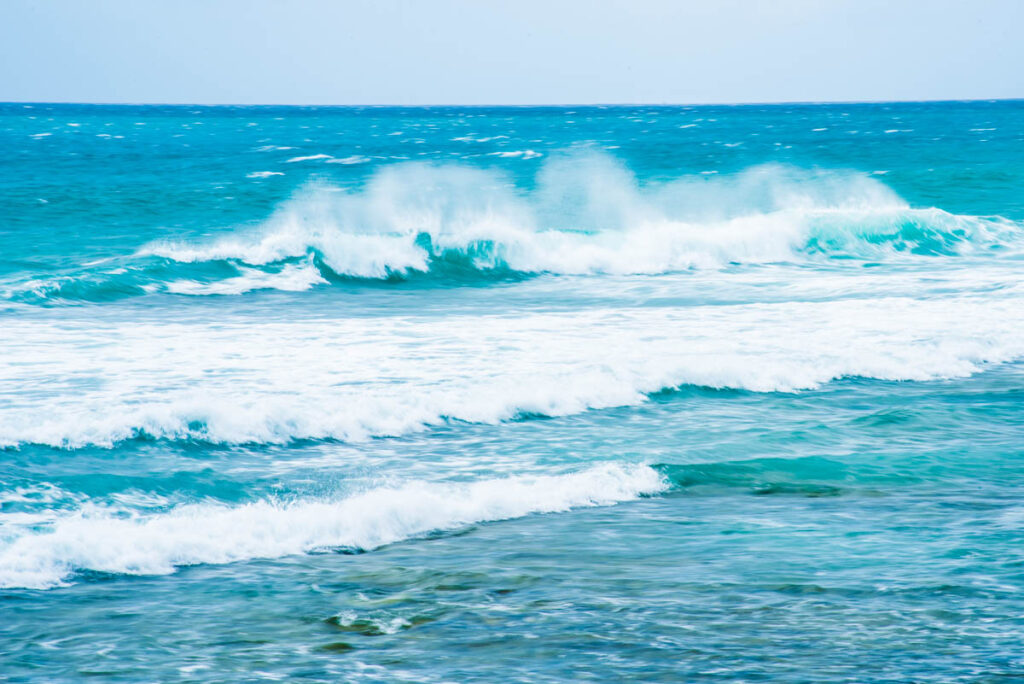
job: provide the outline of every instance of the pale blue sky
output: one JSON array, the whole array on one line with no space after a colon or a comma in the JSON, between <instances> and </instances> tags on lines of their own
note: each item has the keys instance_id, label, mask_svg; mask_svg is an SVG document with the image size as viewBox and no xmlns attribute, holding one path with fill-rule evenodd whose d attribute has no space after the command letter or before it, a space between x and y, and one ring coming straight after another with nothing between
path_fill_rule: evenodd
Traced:
<instances>
[{"instance_id":1,"label":"pale blue sky","mask_svg":"<svg viewBox=\"0 0 1024 684\"><path fill-rule=\"evenodd\" d=\"M215 103L403 104L676 103L999 98L1024 97L1024 0L779 0L762 2L733 0L527 0L503 1L433 0L1 0L0 5L0 101Z\"/></svg>"}]
</instances>

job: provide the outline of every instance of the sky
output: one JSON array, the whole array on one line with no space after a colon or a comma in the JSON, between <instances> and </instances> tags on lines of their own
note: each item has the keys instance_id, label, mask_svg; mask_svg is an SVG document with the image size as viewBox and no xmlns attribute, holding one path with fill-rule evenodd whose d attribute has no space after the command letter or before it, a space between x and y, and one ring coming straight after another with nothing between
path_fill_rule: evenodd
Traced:
<instances>
[{"instance_id":1,"label":"sky","mask_svg":"<svg viewBox=\"0 0 1024 684\"><path fill-rule=\"evenodd\" d=\"M249 104L517 104L801 102L1024 98L1024 0L475 0L0 0L0 101Z\"/></svg>"}]
</instances>

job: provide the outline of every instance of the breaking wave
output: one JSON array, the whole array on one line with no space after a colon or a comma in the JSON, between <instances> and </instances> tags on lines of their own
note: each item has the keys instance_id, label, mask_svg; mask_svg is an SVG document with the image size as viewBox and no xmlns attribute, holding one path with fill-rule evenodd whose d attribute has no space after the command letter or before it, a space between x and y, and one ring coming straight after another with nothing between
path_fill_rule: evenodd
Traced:
<instances>
[{"instance_id":1,"label":"breaking wave","mask_svg":"<svg viewBox=\"0 0 1024 684\"><path fill-rule=\"evenodd\" d=\"M61 319L49 324L12 321L0 335L0 344L9 350L0 378L0 391L18 392L19 401L5 410L0 429L0 448L45 445L59 448L110 447L132 438L231 444L283 444L299 440L357 441L410 434L453 423L493 424L535 416L568 416L592 410L644 404L651 394L687 385L764 392L789 392L816 388L840 378L857 377L891 381L923 381L968 376L1024 357L1020 296L931 299L888 298L764 304L602 310L516 316L454 315L417 319L336 318L309 320L155 324L135 320L112 326ZM48 350L43 373L38 350Z\"/></svg>"},{"instance_id":2,"label":"breaking wave","mask_svg":"<svg viewBox=\"0 0 1024 684\"><path fill-rule=\"evenodd\" d=\"M488 479L463 484L419 482L375 488L337 500L305 500L286 503L259 501L240 506L196 504L177 507L168 512L144 515L135 511L91 506L54 519L42 533L27 531L0 545L0 588L49 588L62 585L78 571L139 575L168 574L180 566L224 563L329 550L366 550L439 531L455 530L475 523L510 519L538 513L559 512L581 507L608 505L662 492L670 486L660 472L645 466L602 465L572 474Z\"/></svg>"},{"instance_id":3,"label":"breaking wave","mask_svg":"<svg viewBox=\"0 0 1024 684\"><path fill-rule=\"evenodd\" d=\"M7 526L7 539L0 542L0 588L47 589L66 585L81 573L156 575L173 573L179 567L201 564L220 564L309 553L369 551L391 543L462 529L475 524L623 503L645 497L673 494L695 496L735 493L813 497L837 496L886 481L887 474L852 467L823 457L757 458L736 461L650 464L604 463L566 474L498 477L467 482L417 481L367 488L341 497L278 501L262 499L243 504L199 503L147 511L120 505L79 504L76 509L33 516L30 522Z\"/></svg>"},{"instance_id":4,"label":"breaking wave","mask_svg":"<svg viewBox=\"0 0 1024 684\"><path fill-rule=\"evenodd\" d=\"M543 166L531 188L525 190L497 171L461 165L402 163L379 170L360 189L348 190L323 184L306 185L258 228L236 229L220 237L198 242L160 241L146 245L116 268L25 282L7 293L9 297L32 301L59 299L99 300L158 292L188 295L236 294L265 289L299 291L347 279L393 280L426 277L454 280L540 274L653 274L736 265L843 259L878 260L1016 250L1023 232L1020 225L1002 218L955 215L936 208L913 208L880 181L865 174L761 165L730 176L689 176L641 184L632 172L611 157L591 153L552 159Z\"/></svg>"}]
</instances>

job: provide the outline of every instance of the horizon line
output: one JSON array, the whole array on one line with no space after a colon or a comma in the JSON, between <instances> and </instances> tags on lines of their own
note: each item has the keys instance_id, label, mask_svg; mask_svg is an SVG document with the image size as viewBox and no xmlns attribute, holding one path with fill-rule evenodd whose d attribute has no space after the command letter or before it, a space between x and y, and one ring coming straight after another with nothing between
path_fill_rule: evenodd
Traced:
<instances>
[{"instance_id":1,"label":"horizon line","mask_svg":"<svg viewBox=\"0 0 1024 684\"><path fill-rule=\"evenodd\" d=\"M26 106L47 105L134 106L190 107L315 107L348 108L534 108L552 107L556 108L585 107L704 107L812 105L914 104L945 103L991 103L1024 101L1024 96L1016 97L972 98L935 98L915 99L813 100L746 101L724 102L619 102L571 103L432 103L410 104L378 103L296 103L292 102L272 103L202 102L93 101L51 100L2 100L0 105L22 105Z\"/></svg>"}]
</instances>

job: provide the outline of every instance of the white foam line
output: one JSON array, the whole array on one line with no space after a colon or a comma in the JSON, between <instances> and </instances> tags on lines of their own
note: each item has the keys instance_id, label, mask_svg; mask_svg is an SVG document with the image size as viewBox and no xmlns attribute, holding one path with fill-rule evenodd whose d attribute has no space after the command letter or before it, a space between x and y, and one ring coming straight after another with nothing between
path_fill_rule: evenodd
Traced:
<instances>
[{"instance_id":1,"label":"white foam line","mask_svg":"<svg viewBox=\"0 0 1024 684\"><path fill-rule=\"evenodd\" d=\"M480 522L504 520L537 513L554 513L581 507L609 505L665 491L669 484L651 467L608 464L565 475L497 478L461 484L416 482L396 487L377 488L336 501L302 501L286 504L263 501L234 507L205 504L183 506L166 513L125 518L125 512L94 508L56 519L48 532L26 532L0 548L0 587L44 589L64 585L75 572L84 570L133 575L171 574L176 567L206 563L219 564L261 558L275 558L323 549L352 548L367 550L441 530L451 530Z\"/></svg>"},{"instance_id":2,"label":"white foam line","mask_svg":"<svg viewBox=\"0 0 1024 684\"><path fill-rule=\"evenodd\" d=\"M286 160L286 163L291 163L324 159L330 159L334 158L330 155L324 154L317 154L313 155L299 156Z\"/></svg>"},{"instance_id":3,"label":"white foam line","mask_svg":"<svg viewBox=\"0 0 1024 684\"><path fill-rule=\"evenodd\" d=\"M16 399L0 413L0 445L44 444L59 447L110 446L139 434L166 439L198 439L221 443L285 443L297 439L360 440L411 433L452 420L493 424L525 413L558 416L645 402L647 393L687 384L771 392L812 389L841 377L923 381L972 375L994 364L1024 358L1024 310L1018 290L992 294L932 299L888 298L689 307L617 309L496 316L451 315L440 318L326 318L322 320L257 321L247 318L210 323L100 322L63 316L52 321L11 319L0 331L0 347L8 351L0 368L0 393ZM104 379L83 385L82 378Z\"/></svg>"}]
</instances>

